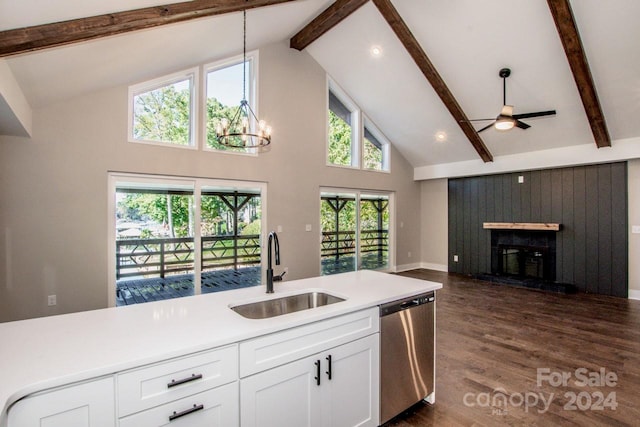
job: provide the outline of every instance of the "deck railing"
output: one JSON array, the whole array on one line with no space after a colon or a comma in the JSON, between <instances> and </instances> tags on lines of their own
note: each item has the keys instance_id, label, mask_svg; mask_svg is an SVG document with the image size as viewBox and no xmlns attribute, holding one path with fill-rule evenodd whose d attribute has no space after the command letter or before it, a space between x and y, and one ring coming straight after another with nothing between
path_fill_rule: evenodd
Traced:
<instances>
[{"instance_id":1,"label":"deck railing","mask_svg":"<svg viewBox=\"0 0 640 427\"><path fill-rule=\"evenodd\" d=\"M192 272L194 268L194 239L190 237L182 238L124 239L116 240L116 279L135 276L156 277L165 277L166 275ZM238 268L242 266L252 266L260 264L260 235L244 235L242 236L206 236L201 238L201 269L204 271L227 267Z\"/></svg>"},{"instance_id":2,"label":"deck railing","mask_svg":"<svg viewBox=\"0 0 640 427\"><path fill-rule=\"evenodd\" d=\"M322 232L322 236L321 254L322 258L327 258L332 257L337 261L343 256L352 255L356 253L356 231ZM360 251L362 254L366 253L377 252L380 257L387 253L389 244L388 239L388 230L362 230L360 234Z\"/></svg>"}]
</instances>

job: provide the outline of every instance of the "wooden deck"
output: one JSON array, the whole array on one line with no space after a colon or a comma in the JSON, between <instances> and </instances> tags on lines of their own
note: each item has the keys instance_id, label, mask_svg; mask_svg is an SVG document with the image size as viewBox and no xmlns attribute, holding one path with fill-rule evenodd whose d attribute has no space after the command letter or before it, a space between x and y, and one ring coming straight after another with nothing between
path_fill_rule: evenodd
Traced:
<instances>
[{"instance_id":1,"label":"wooden deck","mask_svg":"<svg viewBox=\"0 0 640 427\"><path fill-rule=\"evenodd\" d=\"M117 281L116 305L120 306L194 295L193 274L184 274L182 275L173 275L162 278L155 278ZM201 280L201 292L204 294L212 292L222 291L259 285L261 281L261 267L249 267L235 270L231 269L218 270L203 272Z\"/></svg>"},{"instance_id":2,"label":"wooden deck","mask_svg":"<svg viewBox=\"0 0 640 427\"><path fill-rule=\"evenodd\" d=\"M175 298L194 295L193 274L188 274L168 275L164 278L125 279L117 281L116 306L121 306ZM201 282L201 293L206 293L236 289L252 286L261 285L261 268L258 266L235 269L223 269L203 272ZM354 255L343 255L336 261L332 256L323 258L321 268L323 275L354 271L356 259ZM362 265L363 269L377 269L387 265L386 251L382 259L375 253L368 253L363 256ZM276 275L281 271L276 268Z\"/></svg>"}]
</instances>

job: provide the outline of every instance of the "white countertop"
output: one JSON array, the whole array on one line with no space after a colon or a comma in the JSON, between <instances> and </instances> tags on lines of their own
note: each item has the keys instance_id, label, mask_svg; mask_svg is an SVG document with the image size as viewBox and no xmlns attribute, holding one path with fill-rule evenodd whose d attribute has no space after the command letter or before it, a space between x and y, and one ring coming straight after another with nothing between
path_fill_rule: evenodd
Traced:
<instances>
[{"instance_id":1,"label":"white countertop","mask_svg":"<svg viewBox=\"0 0 640 427\"><path fill-rule=\"evenodd\" d=\"M265 287L261 286L135 305L4 323L0 323L0 392L1 420L5 417L8 407L17 400L31 393L74 382L105 375L178 356L237 342L258 336L351 312L420 293L442 288L442 284L372 271L362 271L274 283L275 294L265 294ZM228 308L233 305L294 294L306 289L324 290L347 301L267 319L248 320Z\"/></svg>"}]
</instances>

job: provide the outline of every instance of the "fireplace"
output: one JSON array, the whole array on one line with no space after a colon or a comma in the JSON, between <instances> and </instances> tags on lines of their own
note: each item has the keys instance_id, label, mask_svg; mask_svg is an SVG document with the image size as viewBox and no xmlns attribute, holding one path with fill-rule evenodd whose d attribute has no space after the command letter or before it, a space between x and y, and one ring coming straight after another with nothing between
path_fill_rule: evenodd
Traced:
<instances>
[{"instance_id":1,"label":"fireplace","mask_svg":"<svg viewBox=\"0 0 640 427\"><path fill-rule=\"evenodd\" d=\"M507 229L509 230L491 230L491 273L495 275L527 279L537 279L548 282L554 282L556 277L556 231L539 231Z\"/></svg>"}]
</instances>

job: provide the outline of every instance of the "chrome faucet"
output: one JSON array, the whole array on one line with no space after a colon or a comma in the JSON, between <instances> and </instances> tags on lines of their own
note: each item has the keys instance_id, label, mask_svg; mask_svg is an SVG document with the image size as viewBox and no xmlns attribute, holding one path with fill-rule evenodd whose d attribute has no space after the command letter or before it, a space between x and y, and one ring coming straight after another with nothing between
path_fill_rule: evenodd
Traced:
<instances>
[{"instance_id":1,"label":"chrome faucet","mask_svg":"<svg viewBox=\"0 0 640 427\"><path fill-rule=\"evenodd\" d=\"M272 242L273 244L273 249L275 253L275 264L280 266L279 244L277 235L275 231L271 231L268 236L268 244L267 246L268 256L267 281L266 285L267 287L266 293L274 293L273 282L276 281L281 281L283 277L286 273L286 271L279 275L274 276L273 272L272 257Z\"/></svg>"}]
</instances>

